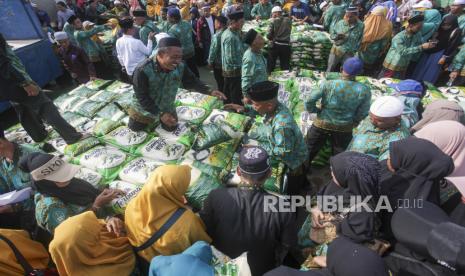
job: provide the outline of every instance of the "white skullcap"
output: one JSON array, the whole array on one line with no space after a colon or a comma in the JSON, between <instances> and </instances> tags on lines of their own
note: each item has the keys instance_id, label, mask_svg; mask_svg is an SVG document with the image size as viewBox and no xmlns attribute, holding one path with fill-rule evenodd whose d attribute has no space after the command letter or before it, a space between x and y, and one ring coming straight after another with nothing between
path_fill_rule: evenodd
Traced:
<instances>
[{"instance_id":1,"label":"white skullcap","mask_svg":"<svg viewBox=\"0 0 465 276\"><path fill-rule=\"evenodd\" d=\"M370 113L378 117L387 118L396 117L402 115L404 108L404 103L396 97L392 96L382 96L374 101L371 106L370 109Z\"/></svg>"},{"instance_id":2,"label":"white skullcap","mask_svg":"<svg viewBox=\"0 0 465 276\"><path fill-rule=\"evenodd\" d=\"M82 24L84 28L87 28L87 26L91 26L95 25L95 23L88 21L84 21Z\"/></svg>"},{"instance_id":3,"label":"white skullcap","mask_svg":"<svg viewBox=\"0 0 465 276\"><path fill-rule=\"evenodd\" d=\"M37 7L37 4L33 2L30 3L32 7Z\"/></svg>"},{"instance_id":4,"label":"white skullcap","mask_svg":"<svg viewBox=\"0 0 465 276\"><path fill-rule=\"evenodd\" d=\"M282 10L280 6L274 6L272 9L272 13L278 12L282 12Z\"/></svg>"},{"instance_id":5,"label":"white skullcap","mask_svg":"<svg viewBox=\"0 0 465 276\"><path fill-rule=\"evenodd\" d=\"M55 40L59 41L62 40L68 39L68 36L66 32L55 32L54 34Z\"/></svg>"},{"instance_id":6,"label":"white skullcap","mask_svg":"<svg viewBox=\"0 0 465 276\"><path fill-rule=\"evenodd\" d=\"M121 4L123 3L119 0L115 0L114 3L115 5L120 4Z\"/></svg>"},{"instance_id":7,"label":"white skullcap","mask_svg":"<svg viewBox=\"0 0 465 276\"><path fill-rule=\"evenodd\" d=\"M323 1L319 6L320 10L324 9L328 4L328 2L327 1Z\"/></svg>"},{"instance_id":8,"label":"white skullcap","mask_svg":"<svg viewBox=\"0 0 465 276\"><path fill-rule=\"evenodd\" d=\"M166 33L162 32L163 33L159 33L155 35L155 40L156 38L157 43L162 39L168 37L170 37L170 35Z\"/></svg>"},{"instance_id":9,"label":"white skullcap","mask_svg":"<svg viewBox=\"0 0 465 276\"><path fill-rule=\"evenodd\" d=\"M454 0L453 5L465 5L465 0Z\"/></svg>"},{"instance_id":10,"label":"white skullcap","mask_svg":"<svg viewBox=\"0 0 465 276\"><path fill-rule=\"evenodd\" d=\"M429 0L423 0L418 3L412 6L412 7L416 9L417 8L423 8L430 9L434 6L432 4Z\"/></svg>"},{"instance_id":11,"label":"white skullcap","mask_svg":"<svg viewBox=\"0 0 465 276\"><path fill-rule=\"evenodd\" d=\"M177 5L177 0L169 0L169 4L172 4Z\"/></svg>"}]
</instances>

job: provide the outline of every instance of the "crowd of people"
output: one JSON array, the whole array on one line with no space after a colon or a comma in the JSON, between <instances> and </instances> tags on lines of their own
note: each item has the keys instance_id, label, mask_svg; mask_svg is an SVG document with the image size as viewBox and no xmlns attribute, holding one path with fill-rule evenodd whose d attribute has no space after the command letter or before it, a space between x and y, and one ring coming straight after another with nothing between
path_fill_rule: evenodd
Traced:
<instances>
[{"instance_id":1,"label":"crowd of people","mask_svg":"<svg viewBox=\"0 0 465 276\"><path fill-rule=\"evenodd\" d=\"M75 176L80 168L49 152L54 151L46 142L40 150L9 141L0 128L0 195L32 187L33 196L21 202L0 206L0 275L213 275L211 245L229 257L236 258L246 252L251 275L363 275L461 275L465 273L465 117L462 106L449 100L436 100L424 107L421 100L426 95L427 84L460 85L465 82L465 29L465 0L437 2L426 0L397 3L393 1L292 1L206 0L190 1L120 0L59 1L55 23L34 1L31 5L69 75L76 85L97 79L118 79L134 86L134 95L127 111L130 130L141 131L158 119L165 130L173 131L178 124L175 105L176 92L182 88L214 96L223 101L225 110L263 118L260 128L247 134L249 139L268 142L259 145L241 144L237 174L241 177L240 185L212 190L200 210L191 210L184 197L191 179L191 167L184 165L165 165L154 170L140 192L129 203L123 215L115 216L104 207L125 193L116 189L100 190ZM327 72L341 72L341 78L319 82L305 101L305 110L318 115L304 138L289 108L278 101L279 84L268 80L275 69L291 70L291 27L310 23L328 32L333 43L328 60ZM89 134L80 133L63 118L55 105L27 73L22 63L0 33L0 101L10 101L22 126L36 143L44 142L48 136L46 122L70 145L88 138ZM308 217L311 229L303 234L312 240L311 251L301 249L300 236L302 223L298 212L266 211L271 196L276 200L270 205L279 210L281 197L264 191L263 185L271 175L270 159L284 163L287 183L285 194L342 197L345 210L329 211L313 200ZM332 152L330 162L331 180L319 190L308 180L314 171L310 164L323 147L329 144ZM355 80L358 75L394 78L402 80L389 85L395 93L372 100L372 92L368 86ZM266 39L255 30L242 33L244 20L271 20ZM393 208L389 211L372 212L354 207L351 197L365 198L364 204L374 210L383 198ZM206 66L216 81L217 89L206 86L199 68ZM298 271L302 264L316 269ZM267 55L262 51L268 42Z\"/></svg>"}]
</instances>

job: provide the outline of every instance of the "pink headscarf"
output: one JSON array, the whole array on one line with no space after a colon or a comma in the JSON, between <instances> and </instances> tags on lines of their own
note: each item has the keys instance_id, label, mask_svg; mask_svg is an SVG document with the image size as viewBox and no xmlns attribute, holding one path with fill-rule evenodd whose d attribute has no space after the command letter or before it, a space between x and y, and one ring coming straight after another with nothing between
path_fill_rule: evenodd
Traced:
<instances>
[{"instance_id":1,"label":"pink headscarf","mask_svg":"<svg viewBox=\"0 0 465 276\"><path fill-rule=\"evenodd\" d=\"M453 173L446 178L454 183L454 184L465 197L465 126L456 121L445 120L447 121L439 121L428 124L414 134L416 137L425 139L430 141L453 159L455 167Z\"/></svg>"}]
</instances>

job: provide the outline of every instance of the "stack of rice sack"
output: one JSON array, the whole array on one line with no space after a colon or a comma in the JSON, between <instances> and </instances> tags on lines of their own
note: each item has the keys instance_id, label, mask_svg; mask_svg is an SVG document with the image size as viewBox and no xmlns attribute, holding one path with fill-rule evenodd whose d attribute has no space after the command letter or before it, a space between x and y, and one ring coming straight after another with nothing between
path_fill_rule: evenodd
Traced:
<instances>
[{"instance_id":1,"label":"stack of rice sack","mask_svg":"<svg viewBox=\"0 0 465 276\"><path fill-rule=\"evenodd\" d=\"M465 87L451 86L453 87L439 87L438 89L442 94L444 97L451 101L457 102L461 107L465 109Z\"/></svg>"},{"instance_id":2,"label":"stack of rice sack","mask_svg":"<svg viewBox=\"0 0 465 276\"><path fill-rule=\"evenodd\" d=\"M316 30L312 30L311 26L307 24L303 25L297 25L293 26L291 36L291 49L292 47L291 66L294 68L301 68L317 70L326 70L327 66L327 62L332 45L332 41L331 41L328 33Z\"/></svg>"}]
</instances>

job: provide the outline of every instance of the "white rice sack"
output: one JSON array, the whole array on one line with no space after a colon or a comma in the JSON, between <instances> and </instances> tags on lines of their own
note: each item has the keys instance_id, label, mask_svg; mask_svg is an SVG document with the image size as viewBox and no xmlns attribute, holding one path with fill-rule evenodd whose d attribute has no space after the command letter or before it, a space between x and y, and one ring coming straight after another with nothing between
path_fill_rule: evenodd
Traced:
<instances>
[{"instance_id":1,"label":"white rice sack","mask_svg":"<svg viewBox=\"0 0 465 276\"><path fill-rule=\"evenodd\" d=\"M131 161L125 165L119 174L119 178L124 181L135 184L145 184L148 178L153 171L158 167L164 164L150 159L141 157L142 158L137 158Z\"/></svg>"},{"instance_id":2,"label":"white rice sack","mask_svg":"<svg viewBox=\"0 0 465 276\"><path fill-rule=\"evenodd\" d=\"M161 125L158 125L155 130L156 133L161 137L169 141L176 141L184 135L189 133L191 131L187 123L185 122L182 122L178 123L175 130L173 131L168 131L164 129Z\"/></svg>"},{"instance_id":3,"label":"white rice sack","mask_svg":"<svg viewBox=\"0 0 465 276\"><path fill-rule=\"evenodd\" d=\"M82 167L74 177L85 181L91 184L96 188L99 188L100 185L104 183L102 183L103 178L100 174L94 171L84 167Z\"/></svg>"},{"instance_id":4,"label":"white rice sack","mask_svg":"<svg viewBox=\"0 0 465 276\"><path fill-rule=\"evenodd\" d=\"M298 77L294 80L297 85L298 89L299 100L306 102L309 98L311 94L312 89L316 86L316 82L313 79L304 77Z\"/></svg>"},{"instance_id":5,"label":"white rice sack","mask_svg":"<svg viewBox=\"0 0 465 276\"><path fill-rule=\"evenodd\" d=\"M178 121L185 122L190 122L194 124L198 124L202 122L204 118L208 115L205 109L196 107L183 106L179 106L177 107L176 108L176 112L178 117Z\"/></svg>"},{"instance_id":6,"label":"white rice sack","mask_svg":"<svg viewBox=\"0 0 465 276\"><path fill-rule=\"evenodd\" d=\"M145 131L141 131L135 132L130 129L126 126L121 126L112 131L104 136L103 139L110 144L111 144L120 149L130 153L134 153L140 145L142 145L145 140L149 137Z\"/></svg>"},{"instance_id":7,"label":"white rice sack","mask_svg":"<svg viewBox=\"0 0 465 276\"><path fill-rule=\"evenodd\" d=\"M67 144L63 138L59 137L55 138L54 138L48 141L48 143L54 147L56 151L62 154L64 154Z\"/></svg>"},{"instance_id":8,"label":"white rice sack","mask_svg":"<svg viewBox=\"0 0 465 276\"><path fill-rule=\"evenodd\" d=\"M457 87L453 86L455 87L440 87L438 88L439 90L448 100L453 101L459 103L465 102L465 88L461 87Z\"/></svg>"},{"instance_id":9,"label":"white rice sack","mask_svg":"<svg viewBox=\"0 0 465 276\"><path fill-rule=\"evenodd\" d=\"M116 214L124 214L124 211L130 200L137 196L138 192L139 193L143 186L129 183L122 181L114 181L109 184L109 188L122 190L125 194L125 195L117 198L111 201L111 203L109 204L115 213Z\"/></svg>"},{"instance_id":10,"label":"white rice sack","mask_svg":"<svg viewBox=\"0 0 465 276\"><path fill-rule=\"evenodd\" d=\"M168 162L178 160L183 154L186 149L184 145L179 143L173 142L161 137L154 137L145 144L140 147L137 151L137 153L147 158L158 161L163 162Z\"/></svg>"},{"instance_id":11,"label":"white rice sack","mask_svg":"<svg viewBox=\"0 0 465 276\"><path fill-rule=\"evenodd\" d=\"M300 120L299 120L298 124L303 136L305 137L307 134L312 125L314 120L316 119L317 115L316 113L310 113L307 111L303 111L300 116Z\"/></svg>"},{"instance_id":12,"label":"white rice sack","mask_svg":"<svg viewBox=\"0 0 465 276\"><path fill-rule=\"evenodd\" d=\"M115 148L106 146L98 146L81 155L75 159L78 164L100 173L104 179L110 181L116 178L119 172L124 165L126 161L127 155L123 152Z\"/></svg>"},{"instance_id":13,"label":"white rice sack","mask_svg":"<svg viewBox=\"0 0 465 276\"><path fill-rule=\"evenodd\" d=\"M176 96L175 102L176 106L190 106L203 108L209 110L219 107L222 103L216 97L196 92L184 92L182 89Z\"/></svg>"}]
</instances>

